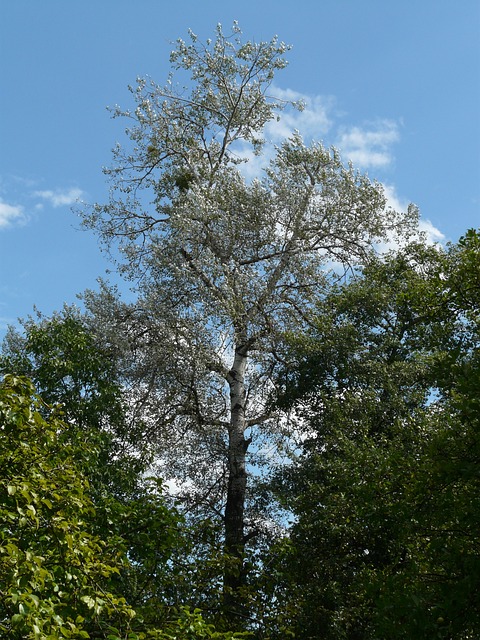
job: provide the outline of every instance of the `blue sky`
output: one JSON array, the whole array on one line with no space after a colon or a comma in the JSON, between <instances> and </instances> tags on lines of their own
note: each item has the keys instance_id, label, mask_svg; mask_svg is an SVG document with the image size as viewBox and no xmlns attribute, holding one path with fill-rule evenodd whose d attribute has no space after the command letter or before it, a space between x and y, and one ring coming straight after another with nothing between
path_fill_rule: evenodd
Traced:
<instances>
[{"instance_id":1,"label":"blue sky","mask_svg":"<svg viewBox=\"0 0 480 640\"><path fill-rule=\"evenodd\" d=\"M277 91L304 98L309 108L294 121L284 120L285 130L294 125L307 135L338 147L344 157L385 184L391 202L402 208L412 201L419 206L424 225L434 239L455 240L468 228L480 226L480 0L406 0L399 2L380 0L185 0L176 3L153 0L0 0L0 337L8 324L31 313L34 305L46 314L76 301L76 294L95 285L109 266L92 233L82 230L71 208L77 197L89 202L106 201L108 187L100 168L110 163L112 146L123 139L124 122L110 120L107 105L130 106L128 87L139 76L149 75L161 85L169 72L168 57L174 39L186 36L189 27L203 39L213 35L219 21L227 28L237 19L246 39L266 40L275 35L293 45L287 69L277 74Z\"/></svg>"}]
</instances>

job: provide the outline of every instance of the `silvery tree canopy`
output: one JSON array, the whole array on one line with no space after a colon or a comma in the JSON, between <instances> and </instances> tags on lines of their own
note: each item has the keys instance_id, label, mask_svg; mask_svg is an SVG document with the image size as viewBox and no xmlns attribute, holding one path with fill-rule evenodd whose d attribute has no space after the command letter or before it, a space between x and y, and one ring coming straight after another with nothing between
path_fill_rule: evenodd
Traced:
<instances>
[{"instance_id":1,"label":"silvery tree canopy","mask_svg":"<svg viewBox=\"0 0 480 640\"><path fill-rule=\"evenodd\" d=\"M255 179L246 179L245 163L263 158L265 124L280 117L287 104L275 99L272 84L275 74L286 66L287 46L276 38L268 42L244 42L237 24L228 35L218 26L214 40L203 43L190 31L188 43L178 39L170 58L172 70L164 87L148 79L139 79L131 90L136 105L133 110L113 109L114 116L128 119L127 144L114 147L112 167L105 171L111 183L110 202L87 208L83 222L97 233L108 249L115 248L120 272L134 283L138 298L132 305L120 302L112 289L85 297L105 335L125 351L125 378L134 386L138 412L149 426L148 441L160 443L167 473L182 479L193 502L212 507L222 518L227 562L224 575L225 609L232 615L239 612L244 574L245 543L257 532L244 511L247 500L247 451L255 449L256 431L272 417L265 399L273 393L272 378L282 333L300 328L327 285L334 262L336 271L366 260L377 243L395 234L406 234L416 226L416 210L401 214L388 208L381 186L342 162L337 151L316 142L307 145L296 131L281 144Z\"/></svg>"}]
</instances>

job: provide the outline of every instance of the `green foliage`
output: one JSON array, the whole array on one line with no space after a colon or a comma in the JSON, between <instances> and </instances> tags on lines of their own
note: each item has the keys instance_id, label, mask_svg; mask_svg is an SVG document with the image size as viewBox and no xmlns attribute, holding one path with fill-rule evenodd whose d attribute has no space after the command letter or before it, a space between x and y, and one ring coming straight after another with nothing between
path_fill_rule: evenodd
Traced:
<instances>
[{"instance_id":1,"label":"green foliage","mask_svg":"<svg viewBox=\"0 0 480 640\"><path fill-rule=\"evenodd\" d=\"M145 638L145 640L198 640L202 639L223 640L232 640L251 637L250 633L224 632L216 631L214 626L205 622L199 609L191 610L187 608L182 608L176 618L167 623L166 628L159 630L150 630L138 636L138 640Z\"/></svg>"},{"instance_id":2,"label":"green foliage","mask_svg":"<svg viewBox=\"0 0 480 640\"><path fill-rule=\"evenodd\" d=\"M179 601L192 606L215 607L218 602L218 577L221 572L221 559L215 560L210 556L212 547L206 522L202 532L184 523L174 508L166 508L162 484L157 478L147 475L149 457L142 455L146 448L141 429L130 416L119 375L120 366L109 346L100 342L91 324L91 320L76 309L67 307L50 318L41 316L23 322L24 334L10 330L4 343L0 361L0 369L31 376L50 403L57 403L57 415L66 421L59 438L68 445L78 468L89 482L88 493L96 508L84 514L85 525L90 533L108 542L108 549L114 549L123 556L122 570L109 577L109 588L136 609L135 628L137 633L150 629L163 628L175 613ZM50 411L47 405L40 404L39 411L48 416Z\"/></svg>"},{"instance_id":3,"label":"green foliage","mask_svg":"<svg viewBox=\"0 0 480 640\"><path fill-rule=\"evenodd\" d=\"M140 425L129 419L118 370L118 363L108 345L100 344L86 317L76 307L65 307L61 313L56 313L51 317L28 318L22 322L23 333L10 328L4 341L0 355L0 373L28 376L46 403L61 405L62 416L69 427L69 437L81 444L86 441L92 445L81 463L88 474L93 489L100 497L104 492L123 491L119 484L132 483L144 467L139 446L133 452L133 442L140 439L138 435Z\"/></svg>"},{"instance_id":4,"label":"green foliage","mask_svg":"<svg viewBox=\"0 0 480 640\"><path fill-rule=\"evenodd\" d=\"M154 492L145 494L122 511L116 502L108 513L112 536L106 541L94 533L93 523L98 513L89 495L89 485L77 464L77 445L66 437L67 427L57 414L36 395L33 385L25 378L6 376L0 387L0 467L1 473L0 520L0 631L3 637L54 640L58 638L107 638L111 640L144 639L186 640L204 638L231 640L246 635L218 631L202 617L200 610L168 606L158 592L166 582L162 577L173 543L176 520L158 501ZM125 519L134 530L124 537L118 534L125 531ZM156 612L151 600L156 595ZM157 593L152 595L152 582ZM135 608L130 605L136 599Z\"/></svg>"},{"instance_id":5,"label":"green foliage","mask_svg":"<svg viewBox=\"0 0 480 640\"><path fill-rule=\"evenodd\" d=\"M39 398L28 380L7 375L0 387L0 460L1 486L0 519L0 628L4 637L49 640L60 637L73 638L103 637L103 631L112 626L127 631L135 614L122 598L111 593L106 586L111 576L119 573L122 563L120 557L89 529L88 524L94 514L93 505L88 495L88 484L75 463L76 454L75 447L63 438L65 425Z\"/></svg>"},{"instance_id":6,"label":"green foliage","mask_svg":"<svg viewBox=\"0 0 480 640\"><path fill-rule=\"evenodd\" d=\"M473 639L480 631L480 610L476 596L480 587L479 534L480 527L478 414L480 253L477 233L469 232L459 243L445 251L411 247L383 260L376 260L365 269L361 277L333 292L319 312L316 327L308 339L296 340L297 369L286 375L285 386L311 432L298 462L277 481L286 504L298 517L279 568L284 580L282 609L290 614L291 627L301 638L424 638Z\"/></svg>"},{"instance_id":7,"label":"green foliage","mask_svg":"<svg viewBox=\"0 0 480 640\"><path fill-rule=\"evenodd\" d=\"M50 319L38 314L37 319L29 318L22 322L24 331L23 335L10 327L4 343L0 360L0 371L4 373L21 373L30 377L47 403L62 403L65 419L75 421L76 428L92 430L120 418L121 410L121 397L115 361L107 348L96 343L95 336L88 326L85 318L76 307L65 307L63 312L54 314Z\"/></svg>"},{"instance_id":8,"label":"green foliage","mask_svg":"<svg viewBox=\"0 0 480 640\"><path fill-rule=\"evenodd\" d=\"M329 439L331 429L336 429L341 422L341 432L354 436L385 434L400 421L424 406L436 382L431 369L433 358L428 340L431 332L429 326L431 315L429 300L432 275L442 268L443 256L438 250L420 245L413 245L386 259L372 258L364 269L348 283L332 287L319 303L313 327L309 333L290 336L291 352L287 358L295 364L284 371L280 401L286 408L298 399L303 399L296 412L311 423L315 434L320 433L322 440ZM336 433L332 439L332 448L335 443Z\"/></svg>"}]
</instances>

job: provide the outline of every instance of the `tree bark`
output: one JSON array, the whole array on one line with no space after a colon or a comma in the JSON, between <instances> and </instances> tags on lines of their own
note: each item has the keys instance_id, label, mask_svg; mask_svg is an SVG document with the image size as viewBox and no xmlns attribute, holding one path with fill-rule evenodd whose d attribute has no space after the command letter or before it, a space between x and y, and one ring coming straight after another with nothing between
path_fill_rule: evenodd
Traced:
<instances>
[{"instance_id":1,"label":"tree bark","mask_svg":"<svg viewBox=\"0 0 480 640\"><path fill-rule=\"evenodd\" d=\"M245 438L246 421L245 416L245 408L246 396L244 379L248 355L248 347L239 344L236 349L233 365L227 377L227 381L230 388L230 404L231 412L228 439L228 477L227 496L225 512L225 558L224 581L224 613L229 620L245 615L242 593L242 587L245 581L244 560L245 545L244 524L244 514L247 476L246 469L246 453L249 443Z\"/></svg>"}]
</instances>

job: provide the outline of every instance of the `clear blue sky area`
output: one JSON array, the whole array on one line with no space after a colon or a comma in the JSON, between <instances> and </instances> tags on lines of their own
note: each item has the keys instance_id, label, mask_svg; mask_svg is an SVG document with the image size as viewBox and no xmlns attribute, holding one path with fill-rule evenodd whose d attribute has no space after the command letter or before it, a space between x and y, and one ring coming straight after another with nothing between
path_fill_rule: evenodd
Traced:
<instances>
[{"instance_id":1,"label":"clear blue sky area","mask_svg":"<svg viewBox=\"0 0 480 640\"><path fill-rule=\"evenodd\" d=\"M79 222L71 208L77 197L89 202L106 201L108 191L101 167L110 163L110 148L123 138L124 122L110 120L107 105L131 106L127 85L147 74L162 85L169 71L168 58L174 39L186 36L189 27L203 39L214 35L215 25L220 21L226 29L237 19L247 39L266 40L275 35L292 46L288 68L277 76L276 87L303 95L309 107L297 124L309 136L337 146L345 157L385 184L391 202L402 207L413 201L420 207L424 225L433 239L456 240L467 228L480 226L480 0L406 0L399 2L380 0L248 0L237 1L189 0L170 2L150 0L0 0L0 337L8 324L31 313L34 305L47 314L75 301L77 292L96 287L96 277L104 276L108 263L91 232L79 230Z\"/></svg>"}]
</instances>

